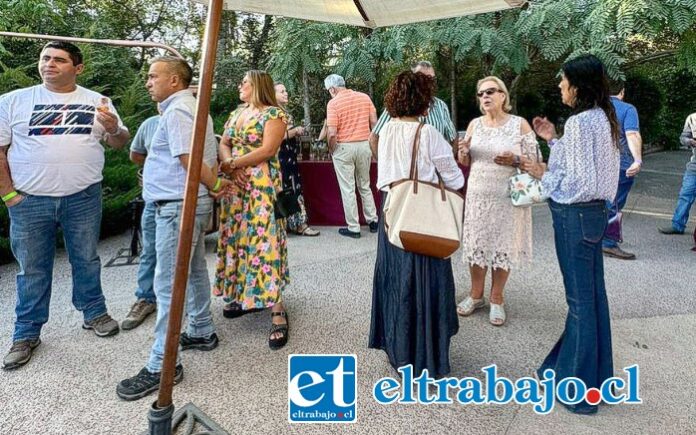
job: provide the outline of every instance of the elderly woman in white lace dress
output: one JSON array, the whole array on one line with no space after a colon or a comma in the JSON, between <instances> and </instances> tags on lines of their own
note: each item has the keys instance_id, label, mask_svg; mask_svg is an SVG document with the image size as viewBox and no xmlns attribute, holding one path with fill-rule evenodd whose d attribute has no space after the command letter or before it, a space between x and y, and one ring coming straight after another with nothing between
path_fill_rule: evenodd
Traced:
<instances>
[{"instance_id":1,"label":"elderly woman in white lace dress","mask_svg":"<svg viewBox=\"0 0 696 435\"><path fill-rule=\"evenodd\" d=\"M457 305L458 315L467 316L485 305L484 293L485 279L488 269L492 269L492 284L490 296L490 323L496 326L504 325L506 318L504 303L504 288L512 268L529 259L532 252L532 232L531 209L514 207L509 196L508 179L515 174L521 156L536 159L538 155L538 145L536 137L527 121L523 118L510 114L509 94L506 85L497 77L486 77L478 82L477 94L481 111L484 115L472 121L468 126L465 140L459 143L459 159L462 164L471 166L468 182L463 233L463 261L470 265L471 284L470 295Z\"/></svg>"}]
</instances>

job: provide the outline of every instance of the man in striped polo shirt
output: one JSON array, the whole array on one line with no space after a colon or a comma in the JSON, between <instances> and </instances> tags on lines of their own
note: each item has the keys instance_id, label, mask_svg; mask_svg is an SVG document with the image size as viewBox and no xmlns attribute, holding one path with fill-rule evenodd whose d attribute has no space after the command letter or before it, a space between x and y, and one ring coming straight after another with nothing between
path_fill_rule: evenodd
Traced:
<instances>
[{"instance_id":1,"label":"man in striped polo shirt","mask_svg":"<svg viewBox=\"0 0 696 435\"><path fill-rule=\"evenodd\" d=\"M444 136L447 141L453 144L457 136L454 124L452 122L449 110L446 103L437 97L433 97L427 116L419 118L421 121L434 127ZM379 139L379 133L384 126L391 118L385 108L377 123L372 130L369 139L370 146L374 157L377 158L377 147ZM435 78L435 71L431 63L427 61L420 61L411 69L415 73L422 73Z\"/></svg>"},{"instance_id":2,"label":"man in striped polo shirt","mask_svg":"<svg viewBox=\"0 0 696 435\"><path fill-rule=\"evenodd\" d=\"M370 186L370 166L372 157L368 140L371 130L377 122L376 110L369 96L346 88L344 77L332 73L325 80L325 87L332 97L327 106L328 144L340 187L347 228L339 228L339 234L354 238L360 238L360 225L355 190L356 184L361 197L364 216L369 225L370 232L378 232L378 218L374 200Z\"/></svg>"}]
</instances>

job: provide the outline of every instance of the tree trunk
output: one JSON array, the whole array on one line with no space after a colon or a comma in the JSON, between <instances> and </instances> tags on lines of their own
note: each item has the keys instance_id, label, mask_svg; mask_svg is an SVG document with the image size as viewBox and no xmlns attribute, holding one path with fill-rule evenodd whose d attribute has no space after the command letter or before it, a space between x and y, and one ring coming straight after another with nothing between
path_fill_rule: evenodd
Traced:
<instances>
[{"instance_id":1,"label":"tree trunk","mask_svg":"<svg viewBox=\"0 0 696 435\"><path fill-rule=\"evenodd\" d=\"M368 85L368 94L371 100L374 101L374 84L373 82L369 82Z\"/></svg>"},{"instance_id":2,"label":"tree trunk","mask_svg":"<svg viewBox=\"0 0 696 435\"><path fill-rule=\"evenodd\" d=\"M450 50L450 56L451 61L450 68L450 86L451 100L450 105L451 119L455 127L455 131L458 127L457 112L456 86L456 62L453 51L454 50Z\"/></svg>"},{"instance_id":3,"label":"tree trunk","mask_svg":"<svg viewBox=\"0 0 696 435\"><path fill-rule=\"evenodd\" d=\"M303 67L302 73L303 91L303 97L304 119L304 125L307 126L311 125L310 103L309 88L309 81L306 69Z\"/></svg>"},{"instance_id":4,"label":"tree trunk","mask_svg":"<svg viewBox=\"0 0 696 435\"><path fill-rule=\"evenodd\" d=\"M511 112L517 115L518 92L519 84L522 77L522 73L516 75L514 79L512 80L511 85L509 89L509 93L510 103L512 107Z\"/></svg>"}]
</instances>

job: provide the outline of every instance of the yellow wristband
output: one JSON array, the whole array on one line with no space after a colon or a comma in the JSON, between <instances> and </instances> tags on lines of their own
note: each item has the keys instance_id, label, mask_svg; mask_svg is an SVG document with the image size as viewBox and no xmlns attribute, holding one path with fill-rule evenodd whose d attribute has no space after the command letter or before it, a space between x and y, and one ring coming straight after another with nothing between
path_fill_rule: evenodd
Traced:
<instances>
[{"instance_id":1,"label":"yellow wristband","mask_svg":"<svg viewBox=\"0 0 696 435\"><path fill-rule=\"evenodd\" d=\"M218 177L214 186L212 190L212 192L218 192L220 188L222 179Z\"/></svg>"},{"instance_id":2,"label":"yellow wristband","mask_svg":"<svg viewBox=\"0 0 696 435\"><path fill-rule=\"evenodd\" d=\"M13 191L9 193L1 198L3 202L6 202L19 195L17 191Z\"/></svg>"}]
</instances>

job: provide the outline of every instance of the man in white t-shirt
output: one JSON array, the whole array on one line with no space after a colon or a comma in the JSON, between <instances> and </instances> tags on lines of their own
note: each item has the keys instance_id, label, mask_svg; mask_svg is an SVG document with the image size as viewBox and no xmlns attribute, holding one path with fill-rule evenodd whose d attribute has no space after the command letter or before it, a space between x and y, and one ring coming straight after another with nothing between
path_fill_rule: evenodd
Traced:
<instances>
[{"instance_id":1,"label":"man in white t-shirt","mask_svg":"<svg viewBox=\"0 0 696 435\"><path fill-rule=\"evenodd\" d=\"M0 97L0 195L9 212L11 249L18 262L16 316L12 347L2 362L5 370L20 368L30 360L34 348L39 345L42 326L48 321L57 230L62 229L73 277L73 305L84 314L83 328L92 330L101 338L119 333L119 325L108 315L100 279L101 265L97 250L101 220L101 187L104 152L100 140L117 149L126 144L130 136L109 100L100 94L76 85L76 78L84 69L82 55L78 47L70 43L55 41L45 45L40 56L38 67L43 84L14 91Z\"/></svg>"}]
</instances>

